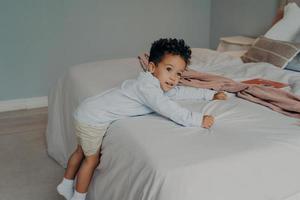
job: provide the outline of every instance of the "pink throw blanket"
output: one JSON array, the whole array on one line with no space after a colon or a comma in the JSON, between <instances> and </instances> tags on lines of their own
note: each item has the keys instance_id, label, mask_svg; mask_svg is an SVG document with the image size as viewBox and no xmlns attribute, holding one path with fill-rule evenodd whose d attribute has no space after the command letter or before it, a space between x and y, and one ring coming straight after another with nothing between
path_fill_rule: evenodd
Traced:
<instances>
[{"instance_id":1,"label":"pink throw blanket","mask_svg":"<svg viewBox=\"0 0 300 200\"><path fill-rule=\"evenodd\" d=\"M236 93L238 97L266 106L275 111L286 115L292 117L296 118L300 118L300 97L296 95L280 89L268 87L260 85L252 85L248 84L240 83L228 78L221 76L205 73L199 72L191 69L187 69L183 74L180 80L180 84L182 85L194 87L210 89L218 91L224 91L232 93ZM144 55L138 56L141 66L145 72L147 69L149 56L146 54L142 54Z\"/></svg>"}]
</instances>

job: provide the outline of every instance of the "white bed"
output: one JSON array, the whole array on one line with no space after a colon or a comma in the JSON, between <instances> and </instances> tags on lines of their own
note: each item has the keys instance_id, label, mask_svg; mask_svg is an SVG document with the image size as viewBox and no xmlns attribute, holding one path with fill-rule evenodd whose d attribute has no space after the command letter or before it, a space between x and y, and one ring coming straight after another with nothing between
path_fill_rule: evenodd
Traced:
<instances>
[{"instance_id":1,"label":"white bed","mask_svg":"<svg viewBox=\"0 0 300 200\"><path fill-rule=\"evenodd\" d=\"M193 128L182 127L160 116L154 114L138 117L128 118L114 122L110 127L103 141L101 163L95 173L88 195L89 200L240 200L300 200L300 127L295 124L300 121L275 112L265 107L231 96L228 101L197 102L185 101L180 103L187 108L201 111L216 116L216 123L211 129ZM137 58L114 60L89 63L73 67L65 76L60 79L49 98L49 118L46 136L49 155L62 165L66 167L68 157L76 147L76 143L72 125L72 113L78 104L85 98L99 93L120 83L126 79L135 77L141 70ZM253 63L243 64L240 59L205 49L193 49L192 62L192 68L207 72L219 74L238 80L256 77L261 77L289 83L294 86L288 90L300 95L300 74L278 69L267 63Z\"/></svg>"}]
</instances>

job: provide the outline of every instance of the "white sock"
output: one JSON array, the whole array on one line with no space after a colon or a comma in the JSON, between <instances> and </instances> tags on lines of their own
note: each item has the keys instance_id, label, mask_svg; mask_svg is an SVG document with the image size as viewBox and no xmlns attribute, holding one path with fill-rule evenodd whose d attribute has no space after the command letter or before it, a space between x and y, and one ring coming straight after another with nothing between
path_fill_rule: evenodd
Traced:
<instances>
[{"instance_id":1,"label":"white sock","mask_svg":"<svg viewBox=\"0 0 300 200\"><path fill-rule=\"evenodd\" d=\"M62 182L57 186L57 190L59 194L63 196L68 200L70 200L73 195L74 191L74 185L73 187L74 180L70 180L70 179L63 178Z\"/></svg>"},{"instance_id":2,"label":"white sock","mask_svg":"<svg viewBox=\"0 0 300 200\"><path fill-rule=\"evenodd\" d=\"M75 189L73 197L72 196L71 200L85 200L87 193L83 193L77 192Z\"/></svg>"}]
</instances>

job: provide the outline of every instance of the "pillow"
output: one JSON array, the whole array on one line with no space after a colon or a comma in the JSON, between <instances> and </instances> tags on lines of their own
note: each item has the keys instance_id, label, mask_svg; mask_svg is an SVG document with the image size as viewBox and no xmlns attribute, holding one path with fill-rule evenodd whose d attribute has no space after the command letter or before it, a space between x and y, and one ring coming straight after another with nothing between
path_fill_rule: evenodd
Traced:
<instances>
[{"instance_id":1,"label":"pillow","mask_svg":"<svg viewBox=\"0 0 300 200\"><path fill-rule=\"evenodd\" d=\"M291 61L289 62L285 68L285 69L295 71L300 72L300 54L299 52L297 56L295 56L295 58Z\"/></svg>"},{"instance_id":2,"label":"pillow","mask_svg":"<svg viewBox=\"0 0 300 200\"><path fill-rule=\"evenodd\" d=\"M300 0L281 0L280 6L277 10L276 14L272 22L272 26L276 24L277 22L283 18L284 14L284 7L289 3L293 3L293 2L297 4L299 8L300 6Z\"/></svg>"},{"instance_id":3,"label":"pillow","mask_svg":"<svg viewBox=\"0 0 300 200\"><path fill-rule=\"evenodd\" d=\"M293 40L300 29L300 9L297 5L296 3L288 3L284 8L284 14L283 18L274 25L265 35L265 37L276 40L287 41L291 41Z\"/></svg>"},{"instance_id":4,"label":"pillow","mask_svg":"<svg viewBox=\"0 0 300 200\"><path fill-rule=\"evenodd\" d=\"M283 68L297 55L300 50L300 43L294 43L288 42L269 39L263 36L259 36L253 44L249 49L241 58L244 62L266 62L272 64L277 67L282 68Z\"/></svg>"},{"instance_id":5,"label":"pillow","mask_svg":"<svg viewBox=\"0 0 300 200\"><path fill-rule=\"evenodd\" d=\"M300 0L282 0L282 4L283 2L284 4L285 5L289 3L294 3L292 2L296 3L300 8Z\"/></svg>"}]
</instances>

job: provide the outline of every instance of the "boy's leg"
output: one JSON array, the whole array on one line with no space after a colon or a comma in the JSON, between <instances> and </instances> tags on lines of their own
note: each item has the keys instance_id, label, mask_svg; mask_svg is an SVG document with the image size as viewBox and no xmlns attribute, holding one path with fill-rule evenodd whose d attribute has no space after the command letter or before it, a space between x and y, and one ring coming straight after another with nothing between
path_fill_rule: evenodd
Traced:
<instances>
[{"instance_id":1,"label":"boy's leg","mask_svg":"<svg viewBox=\"0 0 300 200\"><path fill-rule=\"evenodd\" d=\"M97 153L89 156L86 156L83 162L82 163L77 175L76 191L82 193L86 193L88 189L88 187L90 183L95 169L99 163L100 157L99 158L100 154L98 150Z\"/></svg>"},{"instance_id":2,"label":"boy's leg","mask_svg":"<svg viewBox=\"0 0 300 200\"><path fill-rule=\"evenodd\" d=\"M73 187L74 179L77 173L81 163L84 157L82 149L80 145L79 144L77 148L74 152L69 159L66 171L65 172L64 177L62 181L57 187L57 189L58 193L65 197L68 200L70 200L73 195L74 191Z\"/></svg>"},{"instance_id":3,"label":"boy's leg","mask_svg":"<svg viewBox=\"0 0 300 200\"><path fill-rule=\"evenodd\" d=\"M75 177L79 169L84 157L84 154L81 146L79 145L78 145L76 150L75 151L71 156L68 161L67 168L65 172L64 177L68 179L74 180Z\"/></svg>"},{"instance_id":4,"label":"boy's leg","mask_svg":"<svg viewBox=\"0 0 300 200\"><path fill-rule=\"evenodd\" d=\"M88 189L90 183L95 169L99 163L99 151L96 152L98 153L88 156L87 155L82 163L77 175L76 189L75 189L73 197L72 196L71 200L85 200Z\"/></svg>"},{"instance_id":5,"label":"boy's leg","mask_svg":"<svg viewBox=\"0 0 300 200\"><path fill-rule=\"evenodd\" d=\"M102 139L108 126L109 125L101 125L97 126L83 123L77 121L75 124L76 134L78 138L82 148L83 153L85 157L81 164L77 174L77 178L76 187L74 194L71 200L83 200L86 198L86 194L93 175L95 169L99 163L100 145L101 147Z\"/></svg>"}]
</instances>

